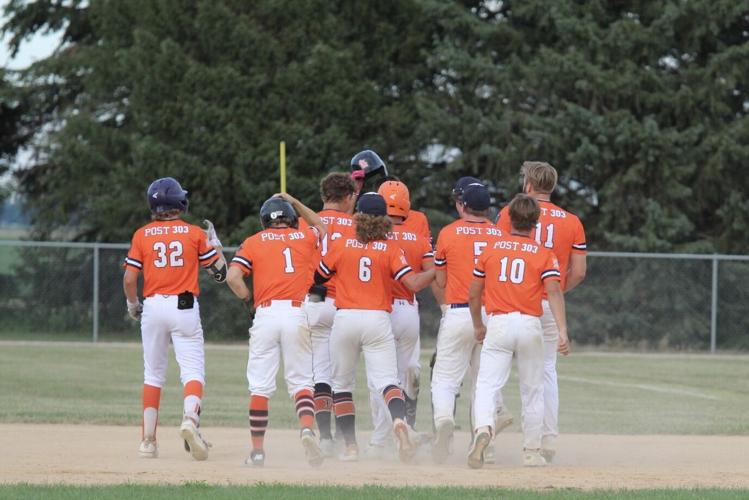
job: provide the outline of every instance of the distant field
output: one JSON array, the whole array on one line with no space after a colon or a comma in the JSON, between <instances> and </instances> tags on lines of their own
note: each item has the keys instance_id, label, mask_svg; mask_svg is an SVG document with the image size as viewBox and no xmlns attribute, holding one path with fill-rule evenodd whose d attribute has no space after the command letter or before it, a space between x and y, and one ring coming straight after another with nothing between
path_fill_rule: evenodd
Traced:
<instances>
[{"instance_id":1,"label":"distant field","mask_svg":"<svg viewBox=\"0 0 749 500\"><path fill-rule=\"evenodd\" d=\"M559 360L562 432L572 433L644 434L749 434L749 356L598 354L584 353ZM142 382L142 358L139 344L36 343L0 342L0 393L4 396L0 409L0 422L61 423L85 423L135 425L140 424L140 390ZM245 345L207 347L207 382L203 422L205 426L246 426L247 389L245 375L247 352ZM181 416L181 394L176 363L172 354L169 371L169 382L164 392L161 422L176 424ZM292 427L296 425L293 408L280 374L278 390L271 404L271 427ZM426 350L422 357L423 366L417 428L424 431L431 429L428 357ZM360 426L369 427L368 401L361 370L355 394L358 409L357 418ZM512 430L519 431L520 406L516 378L514 374L505 391L505 397L517 420ZM458 424L467 429L467 396L459 398Z\"/></svg>"},{"instance_id":2,"label":"distant field","mask_svg":"<svg viewBox=\"0 0 749 500\"><path fill-rule=\"evenodd\" d=\"M627 500L679 498L687 500L742 499L749 493L745 490L735 490L699 489L695 490L673 489L628 491L624 490L586 492L577 490L548 491L542 492L511 490L491 488L400 488L373 486L355 488L336 486L298 486L269 484L254 486L212 486L200 484L187 484L183 486L153 486L131 485L87 487L69 486L0 486L0 496L19 499L102 499L169 499L180 500L192 498L209 498L219 500L269 498L280 500L305 500L321 498L332 500L358 498L378 500L413 499L435 500L459 498L464 499L498 498L516 500L540 499L544 500L611 499L623 499Z\"/></svg>"}]
</instances>

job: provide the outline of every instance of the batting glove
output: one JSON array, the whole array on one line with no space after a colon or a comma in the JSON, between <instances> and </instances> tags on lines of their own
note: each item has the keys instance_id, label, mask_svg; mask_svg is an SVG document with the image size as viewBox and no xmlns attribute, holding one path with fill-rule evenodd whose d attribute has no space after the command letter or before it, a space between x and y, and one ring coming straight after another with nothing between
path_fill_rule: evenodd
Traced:
<instances>
[{"instance_id":1,"label":"batting glove","mask_svg":"<svg viewBox=\"0 0 749 500\"><path fill-rule=\"evenodd\" d=\"M128 314L133 320L138 321L141 319L143 310L143 304L138 300L135 302L126 301L127 305Z\"/></svg>"}]
</instances>

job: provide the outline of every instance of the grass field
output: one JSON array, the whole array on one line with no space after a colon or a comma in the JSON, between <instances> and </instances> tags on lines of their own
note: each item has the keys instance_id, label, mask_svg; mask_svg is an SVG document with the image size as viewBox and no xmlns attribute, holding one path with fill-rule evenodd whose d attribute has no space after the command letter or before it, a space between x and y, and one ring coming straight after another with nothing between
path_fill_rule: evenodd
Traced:
<instances>
[{"instance_id":1,"label":"grass field","mask_svg":"<svg viewBox=\"0 0 749 500\"><path fill-rule=\"evenodd\" d=\"M749 434L749 357L738 356L615 354L579 353L560 360L561 428L566 433L641 434ZM140 424L140 392L142 381L142 358L139 344L32 343L0 342L0 393L4 397L0 409L0 422L57 423L80 423L134 425ZM203 426L247 426L247 392L245 375L247 352L246 345L206 347L207 382ZM163 423L177 424L181 417L181 393L176 363L171 355L168 384L164 391L160 418ZM278 390L271 404L270 427L296 427L295 414L280 373ZM431 426L430 417L429 370L425 368L422 373L417 429L428 430ZM361 370L355 393L359 427L369 427L368 401ZM512 376L505 393L506 402L519 421L520 411L516 375ZM468 413L465 396L459 400L458 423L466 430ZM428 352L424 352L422 363L426 368Z\"/></svg>"},{"instance_id":2,"label":"grass field","mask_svg":"<svg viewBox=\"0 0 749 500\"><path fill-rule=\"evenodd\" d=\"M746 498L747 491L733 490L676 490L602 491L586 492L570 490L540 492L496 489L460 488L391 488L375 486L359 488L274 485L242 486L212 486L200 484L189 484L182 486L146 486L130 485L95 487L55 486L0 486L0 497L19 499L35 499L39 498L75 500L84 499L169 499L180 500L194 498L209 498L217 500L268 498L279 500L307 500L317 498L349 500L353 498L365 498L373 500L418 499L430 500L451 499L459 497L463 499L481 499L496 498L518 500L540 499L544 500L611 499L623 499L628 500L677 498L686 500L739 499Z\"/></svg>"}]
</instances>

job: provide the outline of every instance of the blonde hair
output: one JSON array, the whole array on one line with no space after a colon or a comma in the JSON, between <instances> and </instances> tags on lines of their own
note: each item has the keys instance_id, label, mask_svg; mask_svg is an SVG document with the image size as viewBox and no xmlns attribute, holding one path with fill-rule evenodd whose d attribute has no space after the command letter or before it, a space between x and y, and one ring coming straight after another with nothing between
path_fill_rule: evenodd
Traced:
<instances>
[{"instance_id":1,"label":"blonde hair","mask_svg":"<svg viewBox=\"0 0 749 500\"><path fill-rule=\"evenodd\" d=\"M392 223L388 217L384 216L377 216L361 213L354 214L354 221L356 225L356 236L359 241L363 243L367 243L371 241L383 240L387 240L387 235L392 229Z\"/></svg>"},{"instance_id":2,"label":"blonde hair","mask_svg":"<svg viewBox=\"0 0 749 500\"><path fill-rule=\"evenodd\" d=\"M521 172L524 177L524 184L529 184L535 192L546 194L552 193L556 186L558 178L557 170L547 162L531 161L525 161L521 168Z\"/></svg>"}]
</instances>

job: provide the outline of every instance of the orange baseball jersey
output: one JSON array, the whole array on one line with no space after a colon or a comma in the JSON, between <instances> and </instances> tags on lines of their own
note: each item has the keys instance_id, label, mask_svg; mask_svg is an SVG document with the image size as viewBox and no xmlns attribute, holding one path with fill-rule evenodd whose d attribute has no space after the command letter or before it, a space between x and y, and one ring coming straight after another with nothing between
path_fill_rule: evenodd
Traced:
<instances>
[{"instance_id":1,"label":"orange baseball jersey","mask_svg":"<svg viewBox=\"0 0 749 500\"><path fill-rule=\"evenodd\" d=\"M400 281L412 271L402 250L394 243L387 241L372 241L365 244L352 237L344 237L331 244L327 254L320 262L318 271L323 277L337 276L337 294L335 300L336 307L340 309L359 309L392 311L393 289L391 280Z\"/></svg>"},{"instance_id":2,"label":"orange baseball jersey","mask_svg":"<svg viewBox=\"0 0 749 500\"><path fill-rule=\"evenodd\" d=\"M237 251L230 264L241 269L244 276L253 275L253 291L255 307L270 300L290 300L303 301L312 283L311 266L316 256L319 239L317 231L309 228L305 230L294 228L270 228L261 231L247 238Z\"/></svg>"},{"instance_id":3,"label":"orange baseball jersey","mask_svg":"<svg viewBox=\"0 0 749 500\"><path fill-rule=\"evenodd\" d=\"M398 225L393 225L393 230L388 235L388 240L396 244L401 248L411 269L416 273L421 272L423 261L432 261L434 256L431 245L424 236L411 231L402 224ZM399 281L394 281L393 292L393 298L406 300L413 302L415 298L415 294L407 287Z\"/></svg>"},{"instance_id":4,"label":"orange baseball jersey","mask_svg":"<svg viewBox=\"0 0 749 500\"><path fill-rule=\"evenodd\" d=\"M480 222L471 222L463 219L459 219L444 227L439 233L434 261L437 269L446 270L445 300L447 304L464 304L468 302L468 292L477 258L486 247L493 244L502 237L502 231L495 227L487 220Z\"/></svg>"},{"instance_id":5,"label":"orange baseball jersey","mask_svg":"<svg viewBox=\"0 0 749 500\"><path fill-rule=\"evenodd\" d=\"M571 253L585 254L587 249L585 233L583 226L578 217L548 201L539 201L541 213L536 227L531 233L531 238L544 247L552 250L558 259L562 277L562 288L565 288ZM497 226L508 235L511 231L511 225L508 206L504 206L500 213Z\"/></svg>"},{"instance_id":6,"label":"orange baseball jersey","mask_svg":"<svg viewBox=\"0 0 749 500\"><path fill-rule=\"evenodd\" d=\"M165 221L154 221L138 229L133 236L130 249L124 263L125 267L136 271L143 271L144 281L143 292L144 298L158 294L175 295L188 291L199 296L198 265L206 267L216 262L219 257L218 252L208 244L205 232L199 227L178 219Z\"/></svg>"},{"instance_id":7,"label":"orange baseball jersey","mask_svg":"<svg viewBox=\"0 0 749 500\"><path fill-rule=\"evenodd\" d=\"M422 236L431 244L432 242L432 238L430 229L426 215L422 211L410 210L408 216L401 225L406 229Z\"/></svg>"},{"instance_id":8,"label":"orange baseball jersey","mask_svg":"<svg viewBox=\"0 0 749 500\"><path fill-rule=\"evenodd\" d=\"M318 267L320 261L327 253L331 243L345 236L353 236L355 233L355 228L352 216L345 212L331 209L325 209L317 213L326 226L327 234L323 239L317 253L316 258L312 261L311 276ZM336 278L334 275L326 284L328 297L335 298L336 294ZM300 220L300 228L305 227L309 227L304 220Z\"/></svg>"},{"instance_id":9,"label":"orange baseball jersey","mask_svg":"<svg viewBox=\"0 0 749 500\"><path fill-rule=\"evenodd\" d=\"M544 280L562 281L558 261L552 251L543 247L528 237L508 235L503 239L495 242L485 250L479 258L473 273L474 277L485 281L484 306L488 314L517 312L540 317L542 313L541 299L545 291Z\"/></svg>"}]
</instances>

